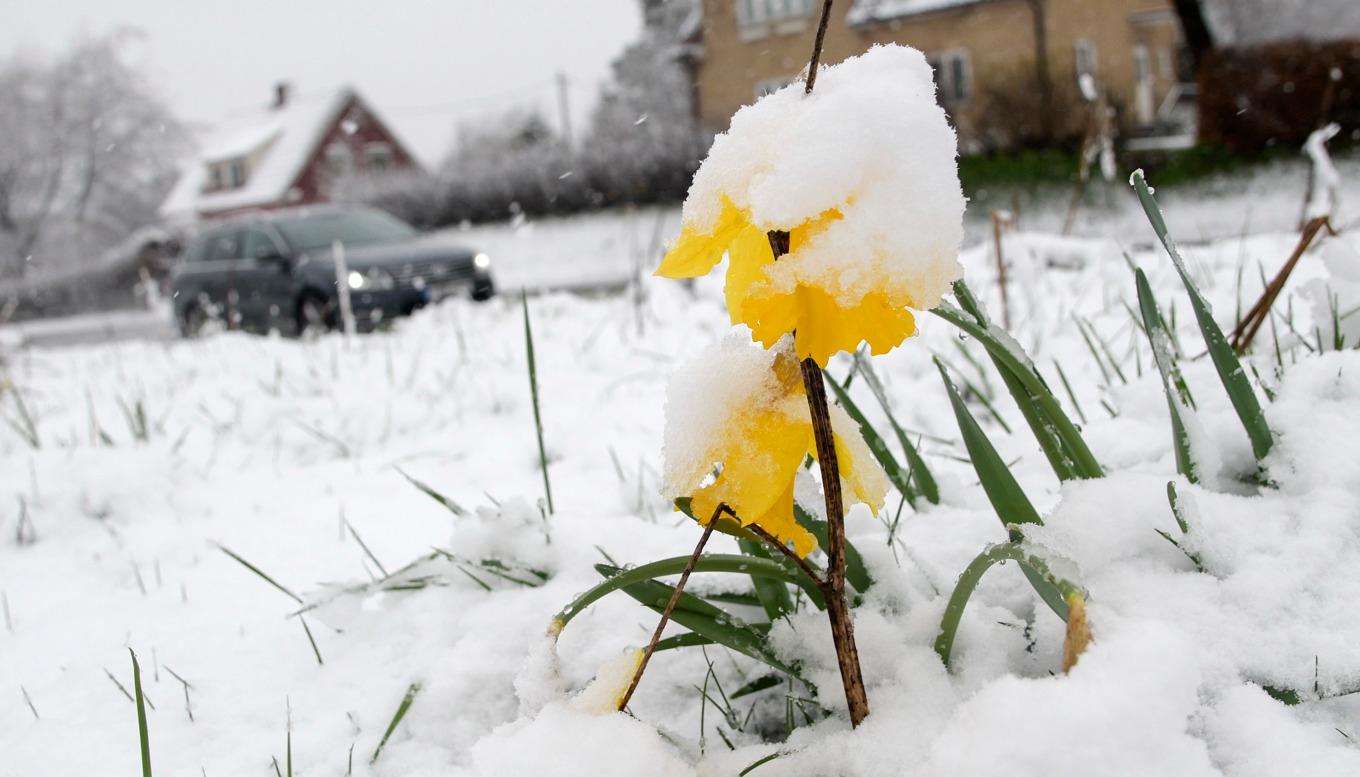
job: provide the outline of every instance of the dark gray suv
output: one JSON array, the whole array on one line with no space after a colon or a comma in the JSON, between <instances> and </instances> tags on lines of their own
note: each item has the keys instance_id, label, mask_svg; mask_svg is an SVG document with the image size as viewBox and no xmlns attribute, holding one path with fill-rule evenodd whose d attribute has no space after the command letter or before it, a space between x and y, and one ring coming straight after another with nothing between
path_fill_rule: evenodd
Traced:
<instances>
[{"instance_id":1,"label":"dark gray suv","mask_svg":"<svg viewBox=\"0 0 1360 777\"><path fill-rule=\"evenodd\" d=\"M182 334L195 336L209 320L221 320L231 327L263 332L274 330L290 333L337 327L340 322L338 285L332 249L336 242L342 243L347 267L345 281L358 328L367 330L452 294L466 294L476 301L490 298L495 292L488 256L426 234L382 211L355 206L320 206L261 212L237 217L207 229L191 243L173 278L174 309Z\"/></svg>"}]
</instances>

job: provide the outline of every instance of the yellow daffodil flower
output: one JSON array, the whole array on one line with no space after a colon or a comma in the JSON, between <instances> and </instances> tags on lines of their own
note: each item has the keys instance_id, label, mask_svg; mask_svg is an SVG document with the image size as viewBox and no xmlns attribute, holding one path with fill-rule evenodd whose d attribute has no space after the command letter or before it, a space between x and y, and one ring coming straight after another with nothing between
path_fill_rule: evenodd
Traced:
<instances>
[{"instance_id":1,"label":"yellow daffodil flower","mask_svg":"<svg viewBox=\"0 0 1360 777\"><path fill-rule=\"evenodd\" d=\"M915 332L915 318L908 308L914 303L908 294L888 288L868 292L852 304L847 304L835 290L799 282L788 290L771 283L766 272L776 260L766 232L757 227L744 212L724 198L720 216L711 231L701 233L687 227L661 263L656 275L673 278L695 277L707 274L727 252L730 262L726 277L725 294L731 321L749 326L754 338L769 348L787 333L795 332L795 349L800 358L810 357L823 367L836 352L852 351L865 341L875 355L886 353ZM790 230L789 251L792 255L843 215L833 208Z\"/></svg>"},{"instance_id":2,"label":"yellow daffodil flower","mask_svg":"<svg viewBox=\"0 0 1360 777\"><path fill-rule=\"evenodd\" d=\"M743 525L756 525L782 542L791 543L798 556L806 556L818 547L815 538L795 522L793 506L795 478L807 455L816 456L815 439L799 366L787 341L774 355L775 393L733 408L729 417L723 420L700 462L705 469L716 462L719 469L713 480L691 492L693 516L704 526L713 519L720 504L726 504ZM887 479L849 418L837 406L831 410L837 458L848 506L853 501L864 502L876 511L886 497ZM705 471L691 472L693 482L705 479Z\"/></svg>"}]
</instances>

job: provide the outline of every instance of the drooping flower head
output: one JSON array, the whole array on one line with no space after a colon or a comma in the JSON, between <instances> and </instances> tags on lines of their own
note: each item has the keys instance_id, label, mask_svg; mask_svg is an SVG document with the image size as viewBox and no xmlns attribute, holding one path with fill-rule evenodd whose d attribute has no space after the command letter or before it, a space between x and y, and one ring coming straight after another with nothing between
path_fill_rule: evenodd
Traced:
<instances>
[{"instance_id":1,"label":"drooping flower head","mask_svg":"<svg viewBox=\"0 0 1360 777\"><path fill-rule=\"evenodd\" d=\"M718 137L696 175L684 205L681 234L656 273L674 278L704 275L729 254L725 293L732 322L749 325L754 338L768 347L796 330L796 354L825 366L832 355L867 342L875 355L887 352L915 332L912 309L932 308L962 271L956 257L962 238L963 197L957 175L955 135L937 102L930 67L918 50L897 46L876 46L866 53L819 72L816 91L806 95L801 84L794 83L737 112L728 132ZM789 253L776 261L766 233L777 230L790 233Z\"/></svg>"},{"instance_id":2,"label":"drooping flower head","mask_svg":"<svg viewBox=\"0 0 1360 777\"><path fill-rule=\"evenodd\" d=\"M754 347L744 333L734 333L681 368L668 387L664 452L663 492L670 499L690 497L693 517L707 525L720 504L726 504L743 525L757 525L804 556L816 549L816 539L795 521L793 507L795 477L807 456L817 456L812 422L791 337L782 339L770 350ZM848 495L847 504L861 501L877 511L886 496L887 480L852 421L837 405L830 409L843 492Z\"/></svg>"}]
</instances>

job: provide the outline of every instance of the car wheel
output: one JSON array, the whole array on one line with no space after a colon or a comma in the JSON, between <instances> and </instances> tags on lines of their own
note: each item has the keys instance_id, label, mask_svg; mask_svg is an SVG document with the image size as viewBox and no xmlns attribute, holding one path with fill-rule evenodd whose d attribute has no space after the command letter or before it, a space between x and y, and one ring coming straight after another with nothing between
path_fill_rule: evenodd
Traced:
<instances>
[{"instance_id":1,"label":"car wheel","mask_svg":"<svg viewBox=\"0 0 1360 777\"><path fill-rule=\"evenodd\" d=\"M189 304L179 317L179 325L181 337L188 339L195 339L201 336L207 319L206 313L199 304Z\"/></svg>"},{"instance_id":2,"label":"car wheel","mask_svg":"<svg viewBox=\"0 0 1360 777\"><path fill-rule=\"evenodd\" d=\"M313 293L303 296L298 304L297 313L297 331L300 337L313 338L323 334L331 328L330 322L329 307L323 299Z\"/></svg>"},{"instance_id":3,"label":"car wheel","mask_svg":"<svg viewBox=\"0 0 1360 777\"><path fill-rule=\"evenodd\" d=\"M495 288L494 283L488 279L487 280L475 283L472 288L471 297L476 302L486 301L492 298L495 294Z\"/></svg>"}]
</instances>

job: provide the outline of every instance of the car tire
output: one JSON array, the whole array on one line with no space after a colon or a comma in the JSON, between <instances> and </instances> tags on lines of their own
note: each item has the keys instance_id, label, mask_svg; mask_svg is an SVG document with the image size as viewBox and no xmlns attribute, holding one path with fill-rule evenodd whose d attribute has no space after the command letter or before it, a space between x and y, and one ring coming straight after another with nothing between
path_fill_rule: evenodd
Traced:
<instances>
[{"instance_id":1,"label":"car tire","mask_svg":"<svg viewBox=\"0 0 1360 777\"><path fill-rule=\"evenodd\" d=\"M188 339L196 339L201 336L208 317L202 307L195 303L190 303L179 316L178 321L181 337Z\"/></svg>"},{"instance_id":2,"label":"car tire","mask_svg":"<svg viewBox=\"0 0 1360 777\"><path fill-rule=\"evenodd\" d=\"M333 328L333 317L328 304L320 295L313 293L303 294L299 300L296 310L296 323L298 337L311 338L321 335Z\"/></svg>"},{"instance_id":3,"label":"car tire","mask_svg":"<svg viewBox=\"0 0 1360 777\"><path fill-rule=\"evenodd\" d=\"M493 282L489 279L483 281L474 283L471 292L471 299L478 302L486 301L492 298L495 294L495 287Z\"/></svg>"}]
</instances>

